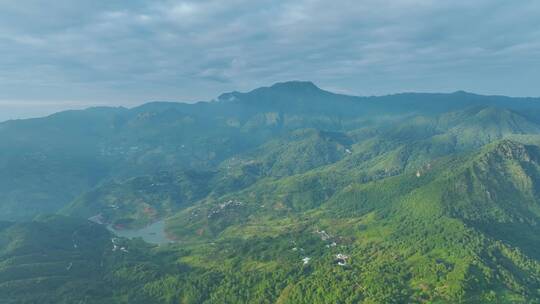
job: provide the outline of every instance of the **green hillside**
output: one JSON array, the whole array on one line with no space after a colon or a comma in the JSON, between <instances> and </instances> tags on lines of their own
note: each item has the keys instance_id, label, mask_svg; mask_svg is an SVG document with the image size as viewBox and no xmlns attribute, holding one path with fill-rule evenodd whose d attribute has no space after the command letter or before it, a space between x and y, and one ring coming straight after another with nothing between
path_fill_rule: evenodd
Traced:
<instances>
[{"instance_id":1,"label":"green hillside","mask_svg":"<svg viewBox=\"0 0 540 304\"><path fill-rule=\"evenodd\" d=\"M484 147L481 151L462 156L439 159L419 172L409 172L365 183L359 182L345 186L317 206L290 207L285 211L276 208L257 210L250 201L241 202L235 201L217 209L206 223L209 230L222 224L222 233L204 234L185 242L164 247L147 247L141 243L124 240L131 253L119 259L115 258L106 232L100 232L103 246L95 246L86 253L90 264L106 258L104 266L96 274L104 282L114 282L115 290L102 289L94 297L124 303L136 298L157 303L237 303L241 302L280 303L405 303L414 302L447 303L537 303L540 296L540 264L536 247L538 240L537 222L539 202L534 192L539 190L540 147L504 140ZM53 241L35 245L45 252L59 251L49 244L67 244L63 250L72 252L70 238L77 221L65 219L20 225L24 230L13 225L6 225L1 235L12 239L4 256L24 256L24 245L30 237ZM47 263L31 256L33 276L48 277L48 270L41 265ZM0 273L4 278L12 274L13 267L5 267ZM12 257L2 264L17 265L24 262ZM25 231L34 225L44 226L33 235ZM64 299L71 295L61 293L60 288L55 296ZM498 186L497 181L503 181L509 188ZM516 230L522 232L519 238L512 234ZM488 190L491 199L485 199ZM100 228L94 224L87 227Z\"/></svg>"},{"instance_id":2,"label":"green hillside","mask_svg":"<svg viewBox=\"0 0 540 304\"><path fill-rule=\"evenodd\" d=\"M213 174L209 172L183 171L176 174L164 171L152 176L144 176L132 178L122 182L109 182L85 193L61 210L62 213L84 218L96 217L96 221L126 228L144 226L168 215L204 197L210 192L209 187Z\"/></svg>"},{"instance_id":3,"label":"green hillside","mask_svg":"<svg viewBox=\"0 0 540 304\"><path fill-rule=\"evenodd\" d=\"M405 303L540 303L540 122L534 114L540 110L540 100L477 95L463 92L447 94L403 94L375 97L353 97L325 91L308 82L288 82L249 91L222 94L215 101L192 104L154 102L135 108L98 108L60 113L44 118L0 123L0 165L0 303ZM106 228L130 231L132 235L156 224L165 225L164 240L158 245L146 243L140 238L129 239L116 236Z\"/></svg>"},{"instance_id":4,"label":"green hillside","mask_svg":"<svg viewBox=\"0 0 540 304\"><path fill-rule=\"evenodd\" d=\"M309 241L311 249L304 254L312 258L314 273L288 285L279 296L280 301L296 303L326 303L335 301L377 303L428 302L455 303L459 302L476 303L480 302L493 303L505 302L534 303L539 297L540 272L537 249L537 227L539 201L535 198L522 202L525 206L509 207L520 196L505 196L509 189L496 187L480 177L467 181L468 174L486 161L502 154L505 162L538 168L534 157L540 156L537 146L526 146L510 141L503 141L487 148L477 155L457 159L440 160L430 168L424 168L418 178L416 173L407 173L373 182L348 185L325 201L321 206L296 215L294 206L283 215L275 210L260 212L246 204L233 207L240 210L229 210L225 208L214 214L215 208L205 211L212 216L197 228L211 231L213 236L226 242L239 238L251 243L263 236L277 243L283 238L295 243L319 236L319 241ZM515 194L525 195L539 189L537 171L516 176ZM490 231L478 220L471 219L479 216L486 222L493 213L510 224L499 226L507 235L501 235L499 230ZM331 255L345 251L352 261L346 272L336 271ZM468 188L475 186L491 192L506 209L486 201ZM525 178L535 181L525 185L534 186L525 190L519 181ZM184 223L180 234L191 233L189 223ZM177 229L178 219L171 219L171 229ZM517 238L512 233L516 231L529 232ZM504 175L514 171L508 171L491 168ZM354 280L356 289L349 285L347 280ZM489 227L494 227L493 219L489 219ZM522 148L532 153L523 155ZM292 249L288 248L281 253L285 255Z\"/></svg>"},{"instance_id":5,"label":"green hillside","mask_svg":"<svg viewBox=\"0 0 540 304\"><path fill-rule=\"evenodd\" d=\"M0 303L74 303L87 299L92 303L97 303L103 298L99 295L107 288L106 282L101 281L103 264L108 258L103 248L109 246L111 237L103 227L73 219L63 218L43 218L30 223L13 223L4 225L0 231L0 282Z\"/></svg>"},{"instance_id":6,"label":"green hillside","mask_svg":"<svg viewBox=\"0 0 540 304\"><path fill-rule=\"evenodd\" d=\"M166 102L153 102L132 109L103 107L77 111L68 111L37 119L16 120L0 123L0 201L0 219L30 219L37 214L55 212L84 192L110 180L123 180L137 176L155 174L161 171L194 170L214 170L227 159L250 152L272 140L280 138L296 130L311 128L323 132L368 132L360 136L373 133L367 130L394 130L395 124L412 119L420 114L427 123L420 132L432 132L446 127L434 118L449 112L463 111L467 108L490 108L470 122L485 121L488 125L487 134L491 140L517 127L521 134L537 130L538 119L534 114L540 110L536 99L478 95L462 92L447 94L400 94L376 97L360 97L335 94L316 87L312 82L284 82L244 93L234 92L224 94L214 101L191 104ZM325 156L313 154L314 159L307 162L302 170L309 169L315 163L334 161L339 154ZM460 138L458 127L453 137L439 139L443 141L466 140L459 145L469 145L469 135ZM404 128L401 133L394 133L400 140L411 136ZM290 153L301 153L302 151L290 146ZM274 168L284 174L289 168ZM498 119L507 121L498 125ZM22 204L28 208L18 208Z\"/></svg>"}]
</instances>

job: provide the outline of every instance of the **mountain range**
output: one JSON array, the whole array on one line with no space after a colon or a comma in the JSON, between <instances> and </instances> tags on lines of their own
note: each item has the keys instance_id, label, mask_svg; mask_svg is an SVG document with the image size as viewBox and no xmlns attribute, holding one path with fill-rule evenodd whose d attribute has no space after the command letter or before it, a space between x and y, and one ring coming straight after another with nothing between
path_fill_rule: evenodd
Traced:
<instances>
[{"instance_id":1,"label":"mountain range","mask_svg":"<svg viewBox=\"0 0 540 304\"><path fill-rule=\"evenodd\" d=\"M478 95L461 91L447 94L411 93L369 97L346 96L325 91L310 82L292 81L244 92L225 93L210 102L187 103L153 102L132 109L104 107L62 112L42 118L0 122L0 303L540 303L540 98L518 98ZM164 222L163 241L156 245L139 238L122 237L122 232L143 230Z\"/></svg>"}]
</instances>

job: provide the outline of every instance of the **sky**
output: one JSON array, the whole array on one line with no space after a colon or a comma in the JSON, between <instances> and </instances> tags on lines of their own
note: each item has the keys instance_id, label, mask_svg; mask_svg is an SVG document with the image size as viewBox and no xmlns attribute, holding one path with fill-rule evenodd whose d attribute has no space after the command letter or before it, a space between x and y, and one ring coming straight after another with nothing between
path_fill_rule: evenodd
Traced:
<instances>
[{"instance_id":1,"label":"sky","mask_svg":"<svg viewBox=\"0 0 540 304\"><path fill-rule=\"evenodd\" d=\"M217 1L121 0L1 0L0 5L0 120L38 116L61 110L94 106L134 106L145 102L159 100L190 102L213 99L221 93L235 90L244 91L288 80L308 80L327 90L354 95L380 95L403 92L449 92L464 90L477 93L517 96L540 96L540 0L454 0L332 0L223 0Z\"/></svg>"}]
</instances>

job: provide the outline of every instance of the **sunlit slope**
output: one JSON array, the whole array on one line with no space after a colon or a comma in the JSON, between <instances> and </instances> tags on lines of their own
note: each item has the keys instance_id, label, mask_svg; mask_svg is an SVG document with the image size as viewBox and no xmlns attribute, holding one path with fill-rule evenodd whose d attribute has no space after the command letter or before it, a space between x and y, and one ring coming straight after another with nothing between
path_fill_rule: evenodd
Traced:
<instances>
[{"instance_id":1,"label":"sunlit slope","mask_svg":"<svg viewBox=\"0 0 540 304\"><path fill-rule=\"evenodd\" d=\"M372 182L348 185L310 212L295 215L293 208L287 212L274 210L261 211L245 202L218 207L206 214L205 224L194 230L200 237L218 235L224 242L238 238L255 241L265 235L267 243L280 242L284 238L294 242L317 235L317 231L324 230L332 237L328 240L310 245L311 249L305 252L313 261L312 272L286 287L279 298L282 302L307 303L343 300L388 303L431 301L446 303L491 303L506 302L533 303L539 298L540 270L537 253L538 241L536 224L540 202L532 193L538 190L538 147L505 140L489 146L469 157L437 160L431 167ZM352 258L349 268L337 268L330 255L345 252ZM484 173L472 179L468 176L486 164L492 163ZM522 231L520 238L504 238L518 231ZM498 199L486 199L486 191ZM495 170L500 175L492 176L488 170ZM490 223L488 231L482 221ZM271 253L254 251L254 255ZM504 183L509 187L501 187L496 183ZM191 230L178 230L187 233Z\"/></svg>"}]
</instances>

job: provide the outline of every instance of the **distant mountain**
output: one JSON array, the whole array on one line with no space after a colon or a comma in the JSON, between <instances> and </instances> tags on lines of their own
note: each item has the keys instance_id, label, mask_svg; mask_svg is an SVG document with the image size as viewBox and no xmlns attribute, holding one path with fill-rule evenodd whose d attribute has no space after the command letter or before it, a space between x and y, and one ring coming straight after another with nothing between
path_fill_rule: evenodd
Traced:
<instances>
[{"instance_id":1,"label":"distant mountain","mask_svg":"<svg viewBox=\"0 0 540 304\"><path fill-rule=\"evenodd\" d=\"M0 181L1 219L29 218L38 213L58 210L81 193L105 181L116 178L122 179L167 170L192 169L213 170L223 161L238 154L242 154L296 129L312 128L332 132L346 132L361 128L385 125L417 115L436 115L474 105L503 108L531 119L531 114L539 111L538 100L532 99L477 95L461 92L450 94L401 94L378 97L357 97L334 94L320 89L310 82L286 82L244 93L233 92L221 95L216 102L201 102L194 104L155 102L131 109L102 107L79 111L68 111L37 119L11 121L0 123ZM529 133L537 126L528 126L521 130ZM22 203L30 208L18 208Z\"/></svg>"}]
</instances>

